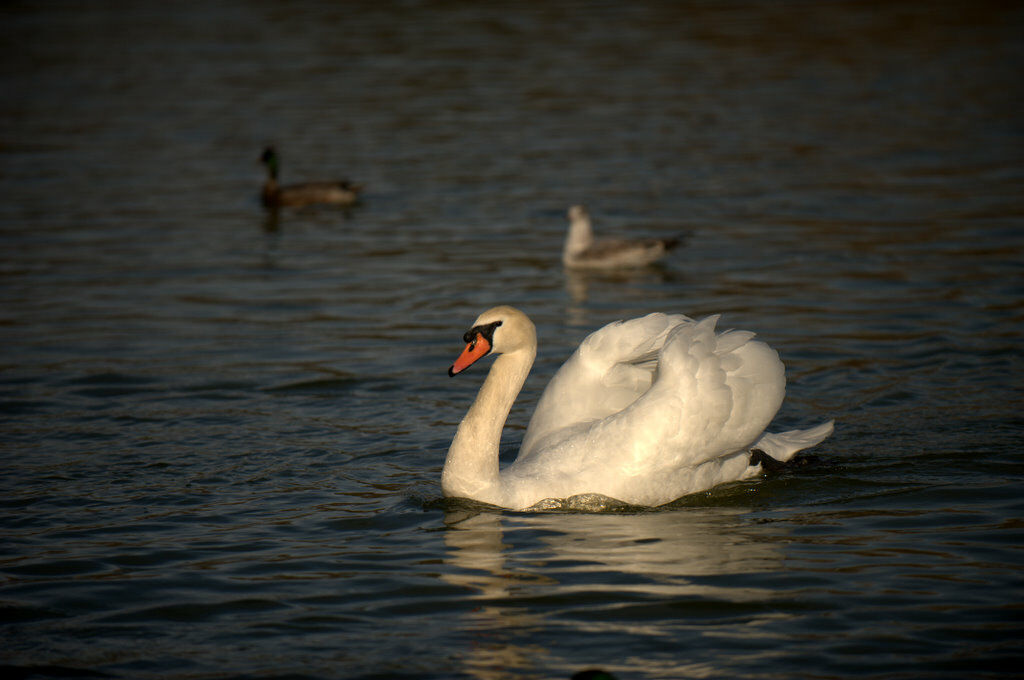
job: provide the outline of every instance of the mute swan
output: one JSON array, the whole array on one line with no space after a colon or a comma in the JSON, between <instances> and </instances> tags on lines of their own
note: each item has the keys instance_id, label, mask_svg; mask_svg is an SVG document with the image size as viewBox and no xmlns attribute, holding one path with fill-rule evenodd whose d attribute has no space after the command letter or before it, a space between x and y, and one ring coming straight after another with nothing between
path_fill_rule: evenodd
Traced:
<instances>
[{"instance_id":1,"label":"mute swan","mask_svg":"<svg viewBox=\"0 0 1024 680\"><path fill-rule=\"evenodd\" d=\"M262 203L269 208L284 206L299 207L314 204L330 204L348 206L355 204L362 187L349 181L311 182L282 186L278 185L279 160L274 147L267 147L259 159L267 166L268 176L262 191Z\"/></svg>"},{"instance_id":2,"label":"mute swan","mask_svg":"<svg viewBox=\"0 0 1024 680\"><path fill-rule=\"evenodd\" d=\"M517 460L499 472L498 452L502 427L536 357L536 327L522 311L502 305L482 313L464 336L467 346L448 371L452 377L491 352L497 355L474 403L458 427L442 471L442 488L445 496L464 497L511 509L523 509L583 494L595 494L634 505L657 506L722 483L759 475L763 458L786 461L799 450L818 444L833 431L832 420L807 430L770 434L763 432L781 405L785 390L784 368L776 352L746 331L715 332L717 315L698 322L682 315L657 313L623 322L613 322L587 336L548 384L530 421Z\"/></svg>"},{"instance_id":3,"label":"mute swan","mask_svg":"<svg viewBox=\"0 0 1024 680\"><path fill-rule=\"evenodd\" d=\"M661 258L678 244L678 239L665 239L653 238L629 240L621 239L607 239L595 240L593 233L589 214L582 205L574 205L568 209L570 224L563 250L563 263L567 266L575 268L605 268L636 267L649 264Z\"/></svg>"}]
</instances>

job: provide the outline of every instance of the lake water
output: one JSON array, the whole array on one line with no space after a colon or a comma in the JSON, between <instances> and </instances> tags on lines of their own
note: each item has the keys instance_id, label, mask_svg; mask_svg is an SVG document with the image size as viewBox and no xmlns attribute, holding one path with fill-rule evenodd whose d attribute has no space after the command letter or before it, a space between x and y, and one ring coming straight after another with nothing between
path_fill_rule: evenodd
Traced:
<instances>
[{"instance_id":1,"label":"lake water","mask_svg":"<svg viewBox=\"0 0 1024 680\"><path fill-rule=\"evenodd\" d=\"M1024 389L1024 12L1018 3L737 2L726 3L477 3L438 2L17 3L0 9L5 58L0 66L0 339L0 661L7 677L558 679L598 666L625 680L664 678L996 678L1024 669ZM691 496L659 510L595 514L508 512L441 499L439 477L447 447L485 372L445 376L477 314L499 302L518 305L538 323L540 354L502 440L510 460L545 382L586 333L614 320L659 311L723 315L721 326L754 330L782 354L790 386L774 430L837 419L835 434L785 472ZM559 263L567 206L585 202L600 234L681 235L685 244L660 266L616 275L569 275ZM348 176L367 185L362 204L352 209L307 208L266 216L256 199L264 175L256 159L269 141L280 149L284 181Z\"/></svg>"}]
</instances>

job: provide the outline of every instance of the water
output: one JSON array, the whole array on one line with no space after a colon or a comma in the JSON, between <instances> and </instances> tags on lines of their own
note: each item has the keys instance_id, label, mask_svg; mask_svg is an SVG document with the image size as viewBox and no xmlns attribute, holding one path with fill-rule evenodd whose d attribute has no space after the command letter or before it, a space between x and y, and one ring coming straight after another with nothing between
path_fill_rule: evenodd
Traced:
<instances>
[{"instance_id":1,"label":"water","mask_svg":"<svg viewBox=\"0 0 1024 680\"><path fill-rule=\"evenodd\" d=\"M749 3L722 4L221 3L205 8L115 2L20 4L4 7L0 146L0 334L1 662L14 677L219 678L564 678L600 666L623 678L984 678L1013 674L1024 664L1021 375L1024 332L1024 38L1024 13L1014 3ZM545 381L586 333L610 321L658 310L723 316L722 326L752 329L782 353L790 385L776 430L837 419L837 432L799 466L772 477L721 487L652 512L514 514L440 499L443 454L484 373L445 377L464 331L480 311L499 302L519 305L539 324L539 361L510 419L503 446L511 457ZM662 266L623 275L568 275L558 264L566 207L586 202L601 233L680 234L686 243ZM266 217L257 203L261 148L277 143L285 181L349 176L367 185L364 204L349 211L309 208Z\"/></svg>"}]
</instances>

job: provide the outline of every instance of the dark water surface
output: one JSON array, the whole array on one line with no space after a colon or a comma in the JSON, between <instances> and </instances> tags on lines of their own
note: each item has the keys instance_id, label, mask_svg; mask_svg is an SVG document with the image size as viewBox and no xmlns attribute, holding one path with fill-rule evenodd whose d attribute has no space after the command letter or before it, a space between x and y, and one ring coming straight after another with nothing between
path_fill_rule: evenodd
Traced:
<instances>
[{"instance_id":1,"label":"dark water surface","mask_svg":"<svg viewBox=\"0 0 1024 680\"><path fill-rule=\"evenodd\" d=\"M622 678L993 678L1024 669L1024 417L1024 12L1018 3L736 2L726 3L210 3L17 3L0 9L5 56L0 67L0 338L0 660L7 674L131 678L562 678L598 665ZM723 315L722 327L750 328L779 350L788 368L789 392L775 430L837 419L837 431L796 469L683 499L655 512L587 514L503 512L440 500L439 476L446 448L484 373L445 377L467 325L497 302L519 305L539 324L540 355L504 437L511 457L545 380L586 333L612 320L658 311ZM619 275L568 275L559 262L566 207L586 202L600 232L683 236L686 244L660 267ZM314 207L265 216L258 203L260 149L271 140L280 147L285 181L350 176L367 185L364 204L348 211Z\"/></svg>"}]
</instances>

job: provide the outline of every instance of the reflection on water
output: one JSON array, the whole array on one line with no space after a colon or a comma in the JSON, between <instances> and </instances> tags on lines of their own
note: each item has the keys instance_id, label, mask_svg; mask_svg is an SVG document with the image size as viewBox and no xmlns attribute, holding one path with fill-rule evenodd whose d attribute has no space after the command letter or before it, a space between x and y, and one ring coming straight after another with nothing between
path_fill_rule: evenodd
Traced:
<instances>
[{"instance_id":1,"label":"reflection on water","mask_svg":"<svg viewBox=\"0 0 1024 680\"><path fill-rule=\"evenodd\" d=\"M445 519L446 564L455 568L442 574L446 582L465 587L480 606L466 613L464 625L480 637L480 644L464 656L465 670L477 678L493 680L511 668L525 668L541 659L545 667L571 674L573 667L554 650L537 644L522 645L516 640L544 638L529 634L567 625L604 635L660 635L668 612L692 602L754 604L758 605L743 614L743 635L748 638L779 620L779 615L762 609L773 598L770 589L744 586L742 576L781 569L784 558L778 544L785 536L779 529L753 531L744 518L749 512L747 508L727 507L624 514L578 514L548 513L501 515L473 509L448 510ZM615 672L659 675L666 671L663 661L623 657ZM690 675L712 671L705 662L690 667L683 654L670 672Z\"/></svg>"}]
</instances>

